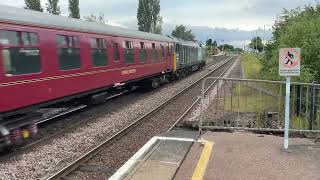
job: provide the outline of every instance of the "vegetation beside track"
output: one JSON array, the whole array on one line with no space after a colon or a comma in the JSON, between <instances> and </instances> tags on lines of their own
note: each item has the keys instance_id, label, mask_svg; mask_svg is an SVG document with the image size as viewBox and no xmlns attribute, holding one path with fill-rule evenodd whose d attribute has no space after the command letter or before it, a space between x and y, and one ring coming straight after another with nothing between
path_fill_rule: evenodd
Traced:
<instances>
[{"instance_id":1,"label":"vegetation beside track","mask_svg":"<svg viewBox=\"0 0 320 180\"><path fill-rule=\"evenodd\" d=\"M231 95L227 96L225 103L225 107L224 107L226 111L241 112L253 112L260 113L269 110L269 111L273 111L277 110L278 107L276 101L277 99L267 94L263 93L260 94L258 90L255 88L251 86L238 85L233 88L232 93L232 98Z\"/></svg>"},{"instance_id":2,"label":"vegetation beside track","mask_svg":"<svg viewBox=\"0 0 320 180\"><path fill-rule=\"evenodd\" d=\"M241 64L244 74L245 78L252 79L261 79L260 73L263 66L259 58L253 54L246 53L241 55Z\"/></svg>"},{"instance_id":3,"label":"vegetation beside track","mask_svg":"<svg viewBox=\"0 0 320 180\"><path fill-rule=\"evenodd\" d=\"M291 48L297 47L301 48L302 66L302 71L300 77L294 77L294 81L301 81L305 82L320 81L320 73L319 69L320 63L320 47L319 49L320 35L319 31L320 25L320 3L318 2L315 6L309 5L291 10L284 10L273 26L273 38L271 42L266 46L266 56L262 60L263 65L262 74L262 78L267 79L275 80L279 80L283 79L278 75L278 65L279 49L282 48L293 47Z\"/></svg>"}]
</instances>

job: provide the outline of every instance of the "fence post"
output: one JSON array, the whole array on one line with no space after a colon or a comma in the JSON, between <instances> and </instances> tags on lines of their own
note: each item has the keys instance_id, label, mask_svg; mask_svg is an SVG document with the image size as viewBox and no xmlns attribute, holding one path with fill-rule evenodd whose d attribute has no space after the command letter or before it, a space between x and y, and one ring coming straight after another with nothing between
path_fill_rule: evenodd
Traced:
<instances>
[{"instance_id":1,"label":"fence post","mask_svg":"<svg viewBox=\"0 0 320 180\"><path fill-rule=\"evenodd\" d=\"M206 79L208 78L206 78L202 81L201 96L201 103L200 114L199 129L199 133L201 136L202 132L202 127L203 117L204 101L205 85Z\"/></svg>"},{"instance_id":2,"label":"fence post","mask_svg":"<svg viewBox=\"0 0 320 180\"><path fill-rule=\"evenodd\" d=\"M315 114L315 85L313 85L312 88L313 88L312 91L311 101L310 102L311 106L310 117L309 126L309 130L313 130L314 119L316 118L314 118ZM315 83L314 81L313 84Z\"/></svg>"}]
</instances>

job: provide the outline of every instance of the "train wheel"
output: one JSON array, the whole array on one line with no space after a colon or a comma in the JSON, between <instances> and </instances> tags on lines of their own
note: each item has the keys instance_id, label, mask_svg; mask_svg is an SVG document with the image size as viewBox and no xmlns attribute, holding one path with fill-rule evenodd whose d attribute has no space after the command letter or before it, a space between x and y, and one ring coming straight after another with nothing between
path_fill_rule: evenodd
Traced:
<instances>
[{"instance_id":1,"label":"train wheel","mask_svg":"<svg viewBox=\"0 0 320 180\"><path fill-rule=\"evenodd\" d=\"M159 88L161 84L161 82L159 78L156 78L152 79L151 87L154 89Z\"/></svg>"}]
</instances>

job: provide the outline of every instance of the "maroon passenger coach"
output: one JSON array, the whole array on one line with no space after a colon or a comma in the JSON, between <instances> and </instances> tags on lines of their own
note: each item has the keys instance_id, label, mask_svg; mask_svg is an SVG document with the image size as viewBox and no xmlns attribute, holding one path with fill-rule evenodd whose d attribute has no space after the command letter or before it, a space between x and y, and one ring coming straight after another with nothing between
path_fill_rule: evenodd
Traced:
<instances>
[{"instance_id":1,"label":"maroon passenger coach","mask_svg":"<svg viewBox=\"0 0 320 180\"><path fill-rule=\"evenodd\" d=\"M146 85L156 87L160 84L166 82L174 76L179 77L196 70L200 69L205 65L204 58L204 47L195 42L181 42L177 39L165 36L137 31L91 22L12 7L0 5L0 146L4 143L9 144L21 137L22 132L37 133L37 121L33 119L32 114L29 119L27 114L43 107L47 107L72 100L89 101L95 97L105 99L110 90L129 89L138 85Z\"/></svg>"}]
</instances>

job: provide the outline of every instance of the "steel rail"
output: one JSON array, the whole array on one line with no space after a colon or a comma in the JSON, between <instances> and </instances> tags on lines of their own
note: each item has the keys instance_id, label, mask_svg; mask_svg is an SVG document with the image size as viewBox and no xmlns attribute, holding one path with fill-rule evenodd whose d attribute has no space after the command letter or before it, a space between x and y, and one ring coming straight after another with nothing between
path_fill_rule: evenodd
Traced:
<instances>
[{"instance_id":1,"label":"steel rail","mask_svg":"<svg viewBox=\"0 0 320 180\"><path fill-rule=\"evenodd\" d=\"M222 67L226 64L234 59L234 57L233 57L226 59L226 61L206 74L196 81L182 90L177 93L169 99L164 102L139 118L126 127L121 130L115 134L92 149L88 152L77 159L62 169L53 174L46 178L48 180L53 180L60 179L66 176L71 173L83 164L105 149L106 146L111 144L119 139L129 132L131 130L137 126L146 119L165 107L167 105L172 102L183 94L190 89L196 85L211 74Z\"/></svg>"},{"instance_id":2,"label":"steel rail","mask_svg":"<svg viewBox=\"0 0 320 180\"><path fill-rule=\"evenodd\" d=\"M167 132L169 132L173 130L176 126L178 124L185 118L194 107L198 104L201 99L201 97L198 97L189 108L185 111L183 115L180 116L177 120L171 127ZM205 91L204 93L206 94L218 80L218 78L221 78L229 69L233 64L231 64L217 77L216 77L217 79L213 81Z\"/></svg>"},{"instance_id":3,"label":"steel rail","mask_svg":"<svg viewBox=\"0 0 320 180\"><path fill-rule=\"evenodd\" d=\"M66 111L63 111L63 112L53 116L47 118L39 121L36 123L37 125L42 124L51 120L53 120L57 118L61 117L74 112L78 111L87 107L87 105L83 105L73 108L70 109Z\"/></svg>"},{"instance_id":4,"label":"steel rail","mask_svg":"<svg viewBox=\"0 0 320 180\"><path fill-rule=\"evenodd\" d=\"M105 113L106 112L102 112L79 122L71 126L57 132L53 134L31 143L17 149L13 152L3 155L0 157L0 161L2 161L8 159L17 155L23 152L24 153L30 151L36 147L49 141L52 139L59 137L61 135L71 131L98 117ZM36 123L38 125L43 124L50 121L67 115L81 110L89 107L85 105L82 105L68 110L56 115L47 118L40 121ZM109 100L116 98L128 93L129 91L125 91L111 96L106 99L106 101ZM206 66L210 67L225 60L226 59L220 58L215 62L211 62L206 65ZM124 105L122 104L119 105L111 108L110 111L112 111L119 108L120 107Z\"/></svg>"}]
</instances>

